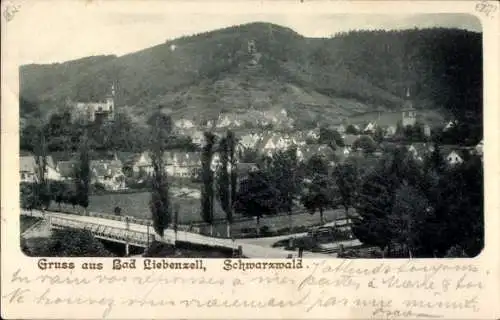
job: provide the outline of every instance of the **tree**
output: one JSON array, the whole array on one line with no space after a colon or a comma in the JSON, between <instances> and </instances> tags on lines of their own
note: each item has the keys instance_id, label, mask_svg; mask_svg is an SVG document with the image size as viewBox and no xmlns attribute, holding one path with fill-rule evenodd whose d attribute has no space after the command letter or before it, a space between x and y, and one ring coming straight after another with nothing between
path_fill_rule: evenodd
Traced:
<instances>
[{"instance_id":1,"label":"tree","mask_svg":"<svg viewBox=\"0 0 500 320\"><path fill-rule=\"evenodd\" d=\"M152 127L151 156L153 171L151 191L151 198L150 207L152 215L153 227L156 233L163 238L165 229L167 228L170 221L170 210L169 187L166 172L165 174L164 151L167 138L171 131L171 118L161 112L161 106L159 109L153 116L155 123Z\"/></svg>"},{"instance_id":2,"label":"tree","mask_svg":"<svg viewBox=\"0 0 500 320\"><path fill-rule=\"evenodd\" d=\"M384 134L383 129L379 126L377 126L374 133L373 138L375 142L380 144L384 139Z\"/></svg>"},{"instance_id":3,"label":"tree","mask_svg":"<svg viewBox=\"0 0 500 320\"><path fill-rule=\"evenodd\" d=\"M340 134L337 130L332 130L328 128L321 127L319 136L320 134L319 141L317 141L321 144L326 144L334 151L336 150L338 146L342 147L344 146L344 142Z\"/></svg>"},{"instance_id":4,"label":"tree","mask_svg":"<svg viewBox=\"0 0 500 320\"><path fill-rule=\"evenodd\" d=\"M354 142L352 147L354 150L361 149L366 153L372 153L376 150L377 146L376 144L371 137L365 135L363 136L362 136L356 140Z\"/></svg>"},{"instance_id":5,"label":"tree","mask_svg":"<svg viewBox=\"0 0 500 320\"><path fill-rule=\"evenodd\" d=\"M305 172L306 176L313 178L316 175L328 175L328 165L325 160L321 155L313 155L312 157L308 159L305 165Z\"/></svg>"},{"instance_id":6,"label":"tree","mask_svg":"<svg viewBox=\"0 0 500 320\"><path fill-rule=\"evenodd\" d=\"M234 163L229 162L232 160L234 161L234 147L235 141L234 136L231 131L228 131L226 137L222 138L219 144L219 149L221 165L218 169L218 180L217 178L218 195L221 206L226 215L227 225L227 235L230 239L230 227L232 223L233 217L232 213L233 207L232 199L234 199L232 184L233 185L232 177L233 173L233 167Z\"/></svg>"},{"instance_id":7,"label":"tree","mask_svg":"<svg viewBox=\"0 0 500 320\"><path fill-rule=\"evenodd\" d=\"M471 159L461 164L451 168L442 173L438 187L432 193L432 203L436 215L435 219L440 222L439 227L436 231L435 235L439 235L440 240L439 247L440 254L444 254L453 246L458 245L462 247L468 256L472 257L480 253L484 245L484 214L483 165L480 157L472 157Z\"/></svg>"},{"instance_id":8,"label":"tree","mask_svg":"<svg viewBox=\"0 0 500 320\"><path fill-rule=\"evenodd\" d=\"M431 153L425 158L424 163L424 167L427 172L432 171L436 174L439 175L443 173L446 168L446 163L443 156L442 155L440 150L440 146L437 142L433 145L433 149Z\"/></svg>"},{"instance_id":9,"label":"tree","mask_svg":"<svg viewBox=\"0 0 500 320\"><path fill-rule=\"evenodd\" d=\"M346 129L345 133L347 134L351 134L355 135L359 134L359 131L354 125L350 124L346 127Z\"/></svg>"},{"instance_id":10,"label":"tree","mask_svg":"<svg viewBox=\"0 0 500 320\"><path fill-rule=\"evenodd\" d=\"M332 205L333 201L333 196L334 192L328 176L319 174L314 177L311 185L308 192L302 197L302 203L307 210L308 210L310 214L314 214L316 210L319 211L321 224L325 223L323 214L325 209Z\"/></svg>"},{"instance_id":11,"label":"tree","mask_svg":"<svg viewBox=\"0 0 500 320\"><path fill-rule=\"evenodd\" d=\"M265 215L277 214L279 205L278 200L279 192L270 182L271 178L268 173L262 171L250 172L248 178L240 181L240 186L236 196L235 207L235 211L247 216L256 217L257 232L258 236L260 233L260 219Z\"/></svg>"},{"instance_id":12,"label":"tree","mask_svg":"<svg viewBox=\"0 0 500 320\"><path fill-rule=\"evenodd\" d=\"M295 200L299 192L299 181L301 180L297 172L297 167L298 165L296 148L291 148L284 151L279 151L274 154L272 158L270 167L267 169L271 178L270 182L272 182L273 186L278 192L278 205L279 203L278 211L287 212L289 219L289 223L290 231L292 228L292 212Z\"/></svg>"},{"instance_id":13,"label":"tree","mask_svg":"<svg viewBox=\"0 0 500 320\"><path fill-rule=\"evenodd\" d=\"M338 189L340 195L341 203L345 210L345 215L348 220L350 220L349 215L349 208L353 206L356 195L357 184L358 178L358 174L356 166L354 162L347 161L347 162L340 164L335 168L334 172L334 176Z\"/></svg>"},{"instance_id":14,"label":"tree","mask_svg":"<svg viewBox=\"0 0 500 320\"><path fill-rule=\"evenodd\" d=\"M233 222L234 203L236 198L238 178L238 171L237 156L236 152L238 140L231 131L228 137L229 145L229 155L230 177L230 214L227 215L227 219L229 223L229 227L228 234L230 237L231 231L230 229Z\"/></svg>"},{"instance_id":15,"label":"tree","mask_svg":"<svg viewBox=\"0 0 500 320\"><path fill-rule=\"evenodd\" d=\"M392 242L399 244L408 252L409 258L413 258L416 253L421 249L423 232L426 227L426 216L432 212L428 199L419 190L408 185L401 185L396 191L391 214L388 216L390 232L393 236Z\"/></svg>"},{"instance_id":16,"label":"tree","mask_svg":"<svg viewBox=\"0 0 500 320\"><path fill-rule=\"evenodd\" d=\"M76 193L76 198L77 204L84 208L84 213L87 214L87 208L89 204L89 197L90 175L90 152L88 143L88 139L86 135L84 135L81 140L80 146L79 159L79 164L78 168L75 173Z\"/></svg>"},{"instance_id":17,"label":"tree","mask_svg":"<svg viewBox=\"0 0 500 320\"><path fill-rule=\"evenodd\" d=\"M201 212L203 220L210 225L210 235L214 234L213 233L214 205L214 174L212 168L212 161L214 153L214 149L216 138L214 134L210 132L205 132L205 143L202 149L201 159L202 171L202 178L201 207Z\"/></svg>"},{"instance_id":18,"label":"tree","mask_svg":"<svg viewBox=\"0 0 500 320\"><path fill-rule=\"evenodd\" d=\"M64 197L64 193L67 188L68 187L64 184L66 183L60 182L55 181L50 184L50 192L54 197L55 202L59 205L58 206L59 211L61 211L61 203L66 202Z\"/></svg>"},{"instance_id":19,"label":"tree","mask_svg":"<svg viewBox=\"0 0 500 320\"><path fill-rule=\"evenodd\" d=\"M36 202L43 207L44 210L46 210L50 204L51 200L51 195L47 179L47 152L46 135L45 131L42 127L39 132L39 137L34 147L35 151L34 157L36 166L35 170L36 176L36 181L34 187L36 190L34 193Z\"/></svg>"},{"instance_id":20,"label":"tree","mask_svg":"<svg viewBox=\"0 0 500 320\"><path fill-rule=\"evenodd\" d=\"M177 243L178 226L179 216L179 211L180 207L178 203L177 202L174 206L174 216L173 225L175 236L175 243Z\"/></svg>"},{"instance_id":21,"label":"tree","mask_svg":"<svg viewBox=\"0 0 500 320\"><path fill-rule=\"evenodd\" d=\"M364 178L364 182L361 186L357 197L355 206L358 216L353 217L352 231L357 238L363 243L376 246L383 250L388 247L392 239L388 222L388 217L392 212L394 192L397 186L394 180L381 165L379 168Z\"/></svg>"}]
</instances>

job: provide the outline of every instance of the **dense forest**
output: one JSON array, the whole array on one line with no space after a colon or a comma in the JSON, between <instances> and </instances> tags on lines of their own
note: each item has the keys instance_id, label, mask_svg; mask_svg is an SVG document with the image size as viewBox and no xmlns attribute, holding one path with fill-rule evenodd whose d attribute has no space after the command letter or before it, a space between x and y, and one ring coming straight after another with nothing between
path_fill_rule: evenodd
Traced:
<instances>
[{"instance_id":1,"label":"dense forest","mask_svg":"<svg viewBox=\"0 0 500 320\"><path fill-rule=\"evenodd\" d=\"M205 112L212 107L243 111L248 108L248 92L255 91L268 97L268 105L277 104L293 112L307 105L306 100L312 97L321 102L322 108L316 108L315 113L328 115L331 109L339 109L352 114L358 112L348 101L363 105L365 113L376 108L395 109L401 106L405 88L409 88L417 108L449 111L457 118L477 122L482 121L482 34L463 30L437 28L396 31L354 31L320 39L306 38L289 29L266 23L252 23L181 38L124 56L98 56L50 65L25 65L20 68L20 100L21 116L30 119L43 117L69 100L78 101L94 101L103 99L113 81L117 86L117 105L130 107L141 112L149 112L156 104L165 104L176 110L187 109L190 113ZM248 40L254 40L260 56L258 74L249 77L246 67L251 58L247 50ZM235 98L228 101L224 96L228 91L215 89L220 83L233 86L230 94ZM289 92L282 89L289 84L301 90L290 103Z\"/></svg>"}]
</instances>

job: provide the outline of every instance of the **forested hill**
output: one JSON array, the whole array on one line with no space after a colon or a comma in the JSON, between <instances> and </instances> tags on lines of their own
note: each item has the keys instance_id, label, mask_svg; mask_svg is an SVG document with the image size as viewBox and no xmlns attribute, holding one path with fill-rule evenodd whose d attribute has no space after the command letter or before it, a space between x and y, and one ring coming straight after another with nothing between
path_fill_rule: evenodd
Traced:
<instances>
[{"instance_id":1,"label":"forested hill","mask_svg":"<svg viewBox=\"0 0 500 320\"><path fill-rule=\"evenodd\" d=\"M20 68L21 102L21 116L45 114L68 99L76 101L90 101L103 99L112 82L116 83L118 105L129 106L142 112L150 110L157 104L165 104L178 112L205 113L215 110L227 109L244 112L251 103L259 109L277 105L288 109L291 114L303 115L310 105L315 105L314 112L327 115L346 115L378 109L400 108L406 87L410 88L416 107L451 111L458 116L468 113L480 117L482 109L482 34L463 30L438 28L421 30L417 29L398 31L353 31L322 39L306 38L287 28L267 23L251 23L172 40L144 50L123 56L97 56L52 65L25 65ZM249 68L249 62L256 57L248 53L247 43L253 39L259 56L256 68Z\"/></svg>"}]
</instances>

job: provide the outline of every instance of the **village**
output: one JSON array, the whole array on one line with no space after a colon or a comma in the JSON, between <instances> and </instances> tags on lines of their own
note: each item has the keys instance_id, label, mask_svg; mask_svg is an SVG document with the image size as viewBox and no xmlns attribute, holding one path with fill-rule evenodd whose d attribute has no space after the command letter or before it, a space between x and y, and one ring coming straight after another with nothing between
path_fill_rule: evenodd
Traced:
<instances>
[{"instance_id":1,"label":"village","mask_svg":"<svg viewBox=\"0 0 500 320\"><path fill-rule=\"evenodd\" d=\"M202 147L205 131L210 130L220 137L228 130L235 132L238 140L237 148L238 162L241 167L258 169L258 165L244 156L250 153L261 156L271 156L277 151L296 147L297 161L306 163L312 156L322 156L333 166L353 156L372 157L380 157L393 146L402 143L395 139L399 127L407 128L420 125L422 133L420 141L403 143L416 160L421 161L434 149L431 139L432 129L429 125L418 122L418 112L411 107L398 112L400 117L394 117L394 112L385 117L381 116L367 123L349 123L348 118L339 124L330 126L325 129L338 132L342 140L334 149L320 137L320 128L302 130L293 128L293 119L288 118L286 110L257 112L260 117L256 119L255 127L263 128L270 124L284 129L277 130L267 129L250 129L242 127L243 122L238 119L237 115L229 114L221 114L217 120L208 122L203 126L189 119L180 119L174 122L176 135L190 137L194 145ZM98 152L90 162L91 184L98 184L109 191L127 190L127 181L139 181L153 172L150 153L146 150L141 153L119 152ZM165 170L169 176L179 178L198 179L201 171L200 151L187 151L171 150L164 153ZM73 179L77 159L58 154L50 154L47 158L47 180L61 181ZM474 146L441 145L441 154L449 165L461 164L467 156L474 154L482 155L483 141ZM20 158L20 174L21 182L34 182L36 166L35 156L21 151ZM450 130L455 123L451 120L439 129L445 131ZM96 109L95 113L89 113L91 122L102 113L102 109ZM219 159L216 154L213 159L212 168L218 167ZM395 118L399 120L395 123L391 123ZM361 144L364 139L368 144Z\"/></svg>"}]
</instances>

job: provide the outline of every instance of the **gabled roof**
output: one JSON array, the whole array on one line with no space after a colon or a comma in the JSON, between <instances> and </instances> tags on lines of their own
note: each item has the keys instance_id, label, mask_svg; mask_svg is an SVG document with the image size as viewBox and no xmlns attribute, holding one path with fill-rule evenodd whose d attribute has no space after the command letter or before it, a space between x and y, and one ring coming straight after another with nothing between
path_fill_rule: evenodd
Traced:
<instances>
[{"instance_id":1,"label":"gabled roof","mask_svg":"<svg viewBox=\"0 0 500 320\"><path fill-rule=\"evenodd\" d=\"M57 166L60 161L67 161L74 160L76 161L78 156L76 153L68 152L52 152L51 155L54 161L54 164Z\"/></svg>"},{"instance_id":2,"label":"gabled roof","mask_svg":"<svg viewBox=\"0 0 500 320\"><path fill-rule=\"evenodd\" d=\"M199 152L182 152L166 151L164 154L163 159L166 165L173 165L175 160L177 164L184 166L197 166L201 164L201 153Z\"/></svg>"},{"instance_id":3,"label":"gabled roof","mask_svg":"<svg viewBox=\"0 0 500 320\"><path fill-rule=\"evenodd\" d=\"M36 163L36 159L34 155L28 155L24 156L20 156L19 158L20 164L20 171L34 171L37 165ZM55 169L55 165L52 157L51 156L47 156L46 158L47 164L48 167L53 168Z\"/></svg>"},{"instance_id":4,"label":"gabled roof","mask_svg":"<svg viewBox=\"0 0 500 320\"><path fill-rule=\"evenodd\" d=\"M62 161L58 162L57 167L58 170L62 177L71 177L73 176L78 162L73 160L69 161Z\"/></svg>"},{"instance_id":5,"label":"gabled roof","mask_svg":"<svg viewBox=\"0 0 500 320\"><path fill-rule=\"evenodd\" d=\"M34 172L36 165L35 158L32 156L20 156L19 159L20 171L29 172Z\"/></svg>"},{"instance_id":6,"label":"gabled roof","mask_svg":"<svg viewBox=\"0 0 500 320\"><path fill-rule=\"evenodd\" d=\"M130 160L135 158L136 157L141 155L136 153L130 152L123 152L119 151L115 153L118 160L119 160L123 163L129 162Z\"/></svg>"}]
</instances>

